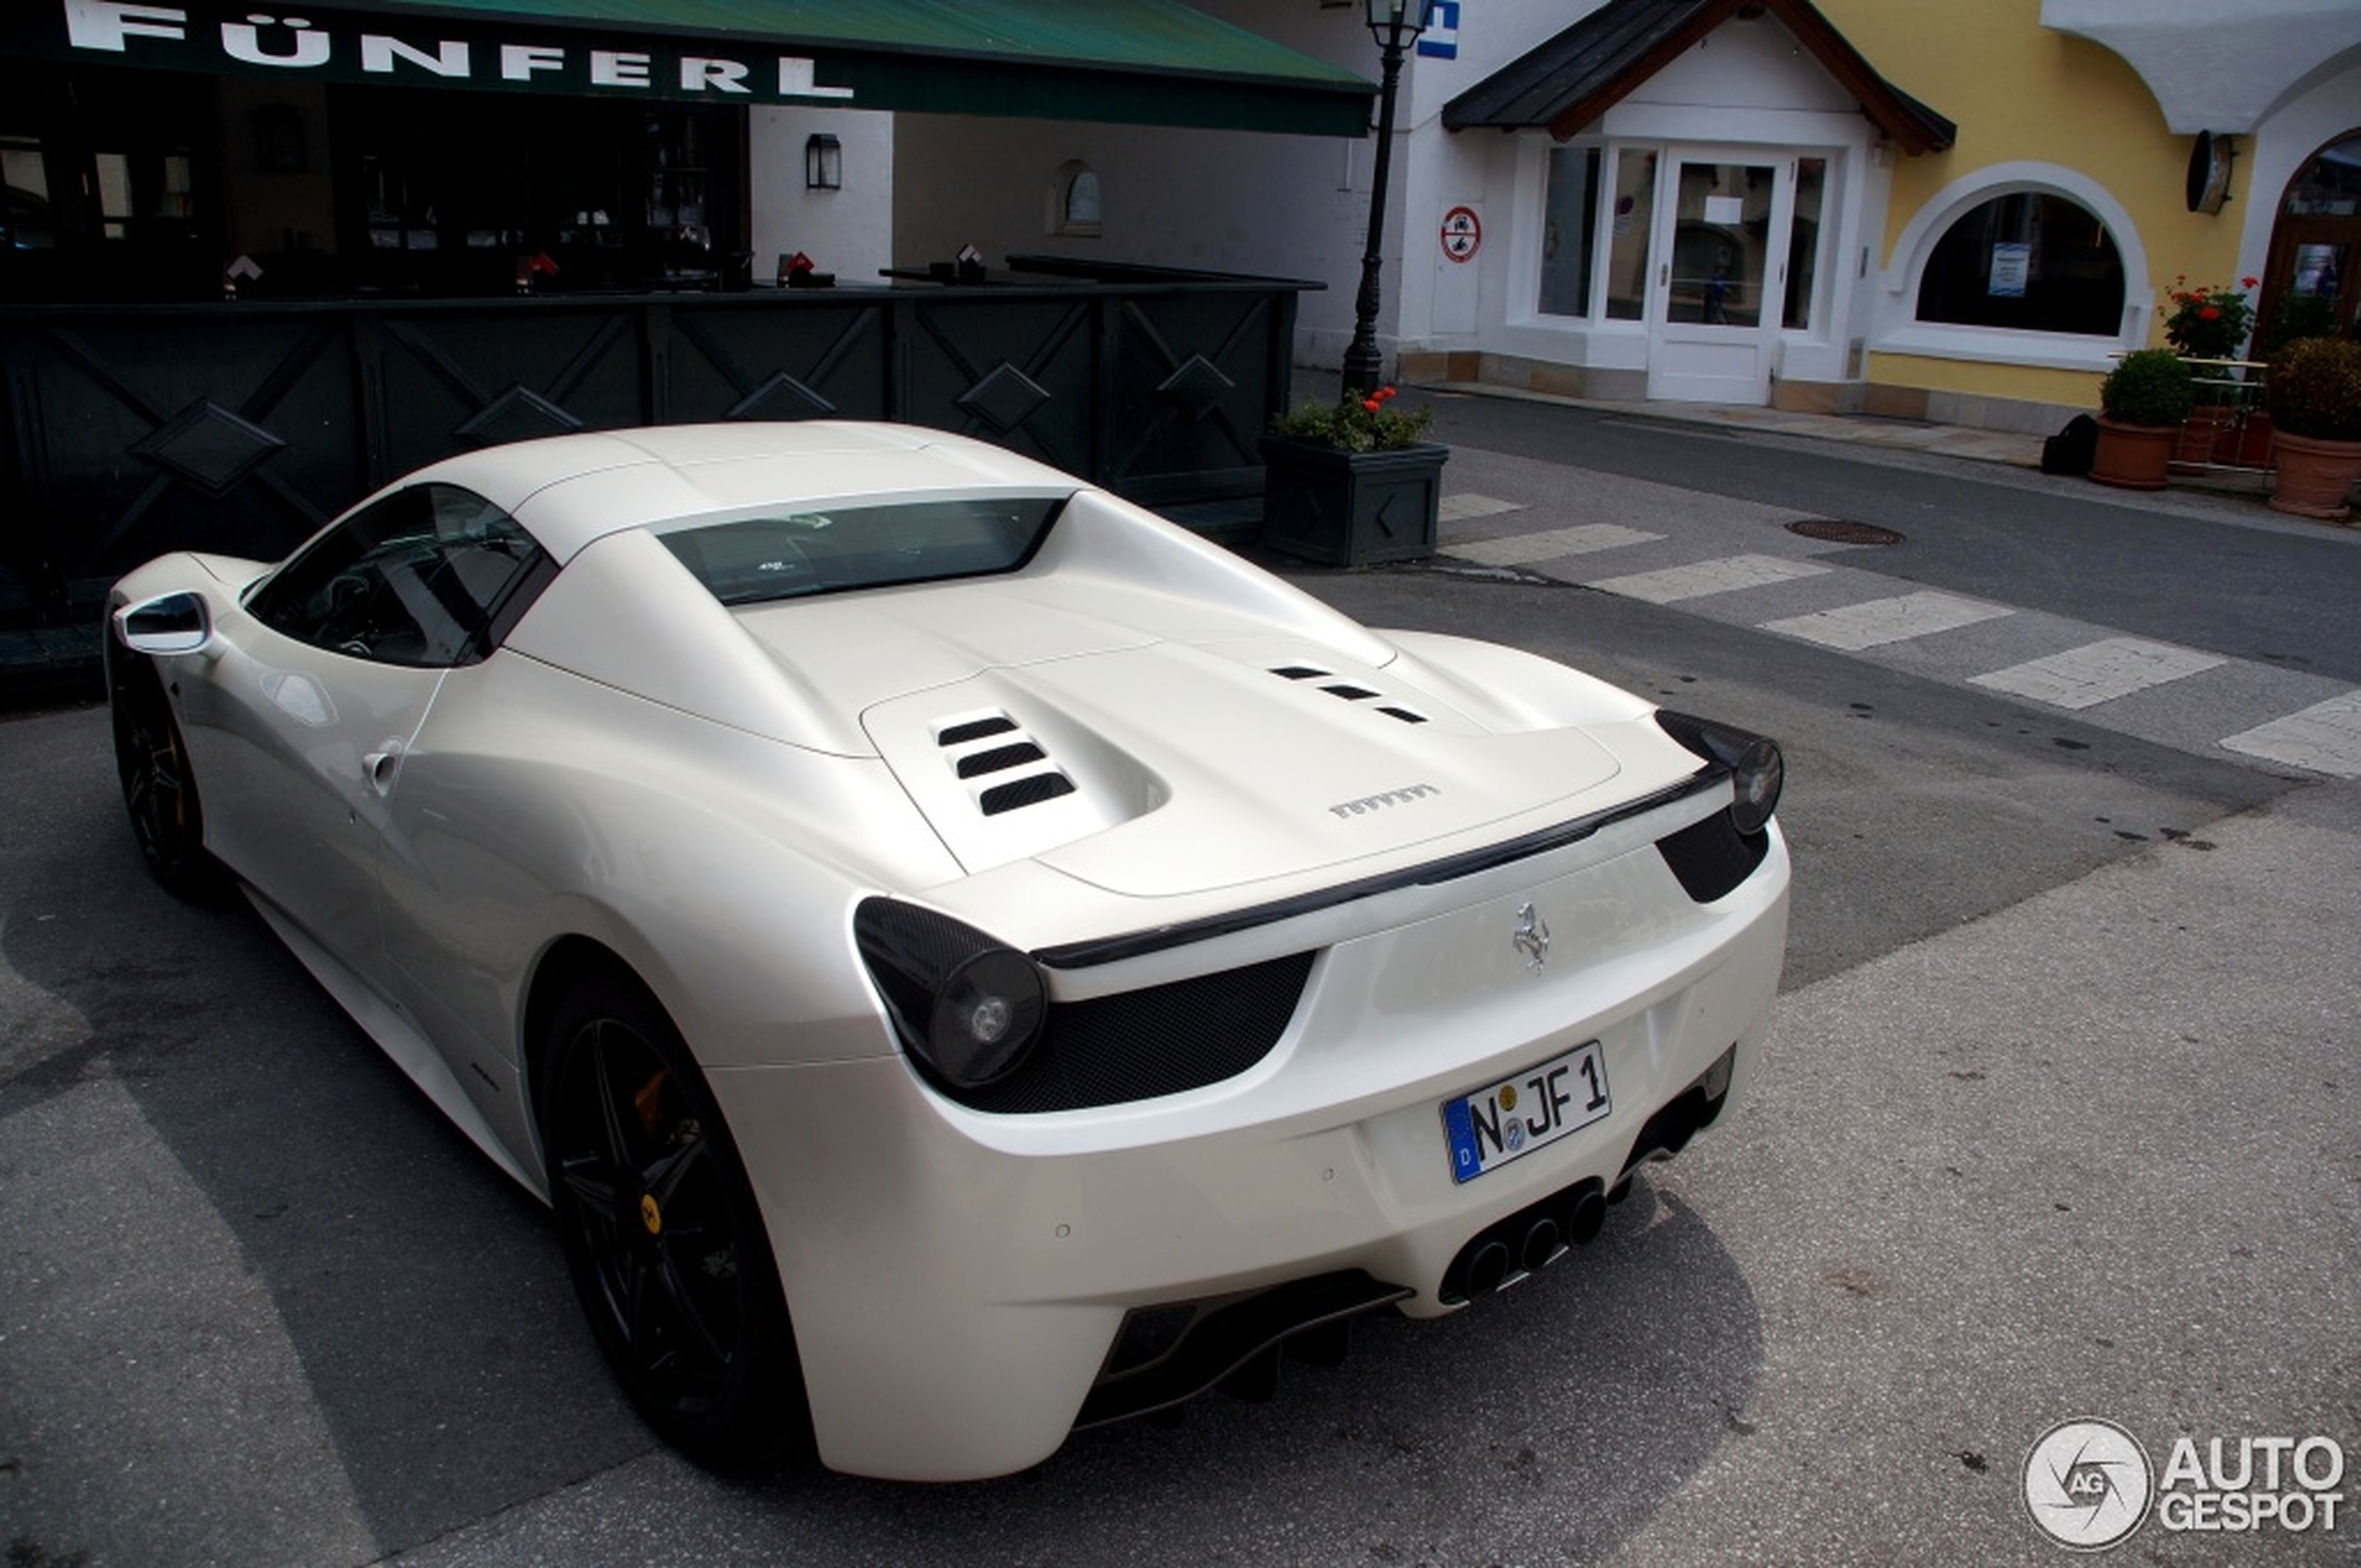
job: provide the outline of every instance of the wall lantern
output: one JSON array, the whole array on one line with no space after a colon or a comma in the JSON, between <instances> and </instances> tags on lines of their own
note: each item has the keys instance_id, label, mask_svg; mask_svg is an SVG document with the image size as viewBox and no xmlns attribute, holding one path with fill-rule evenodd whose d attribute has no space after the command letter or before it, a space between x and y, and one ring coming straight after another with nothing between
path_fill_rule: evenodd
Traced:
<instances>
[{"instance_id":1,"label":"wall lantern","mask_svg":"<svg viewBox=\"0 0 2361 1568\"><path fill-rule=\"evenodd\" d=\"M839 190L842 186L842 152L839 139L836 135L824 133L811 135L807 141L805 151L806 186L811 190Z\"/></svg>"},{"instance_id":2,"label":"wall lantern","mask_svg":"<svg viewBox=\"0 0 2361 1568\"><path fill-rule=\"evenodd\" d=\"M2194 139L2186 178L2185 201L2189 212L2216 216L2228 199L2234 152L2230 135L2201 130Z\"/></svg>"}]
</instances>

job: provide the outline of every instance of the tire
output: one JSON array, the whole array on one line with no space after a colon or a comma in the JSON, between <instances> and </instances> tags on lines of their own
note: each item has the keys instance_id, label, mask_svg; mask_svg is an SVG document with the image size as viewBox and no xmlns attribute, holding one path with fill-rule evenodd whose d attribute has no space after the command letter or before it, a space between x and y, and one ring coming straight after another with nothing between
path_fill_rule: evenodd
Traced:
<instances>
[{"instance_id":1,"label":"tire","mask_svg":"<svg viewBox=\"0 0 2361 1568\"><path fill-rule=\"evenodd\" d=\"M220 866L204 848L203 812L186 745L160 676L149 661L119 646L107 649L111 718L118 776L136 841L153 878L177 896L195 902L210 902L220 894L227 879Z\"/></svg>"},{"instance_id":2,"label":"tire","mask_svg":"<svg viewBox=\"0 0 2361 1568\"><path fill-rule=\"evenodd\" d=\"M744 1471L809 1456L810 1421L781 1282L743 1165L705 1080L666 1014L643 987L618 975L597 974L574 982L554 1010L541 1059L537 1110L557 1221L576 1292L601 1350L637 1410L668 1443L708 1468Z\"/></svg>"}]
</instances>

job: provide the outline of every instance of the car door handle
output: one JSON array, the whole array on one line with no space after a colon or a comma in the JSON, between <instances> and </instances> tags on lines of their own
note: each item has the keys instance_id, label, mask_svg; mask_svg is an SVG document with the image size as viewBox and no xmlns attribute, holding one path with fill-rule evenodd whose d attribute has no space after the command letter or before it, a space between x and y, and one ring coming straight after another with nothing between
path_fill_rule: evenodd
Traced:
<instances>
[{"instance_id":1,"label":"car door handle","mask_svg":"<svg viewBox=\"0 0 2361 1568\"><path fill-rule=\"evenodd\" d=\"M402 752L399 744L391 744L386 749L367 754L363 757L364 775L370 787L382 797L389 793L398 772Z\"/></svg>"}]
</instances>

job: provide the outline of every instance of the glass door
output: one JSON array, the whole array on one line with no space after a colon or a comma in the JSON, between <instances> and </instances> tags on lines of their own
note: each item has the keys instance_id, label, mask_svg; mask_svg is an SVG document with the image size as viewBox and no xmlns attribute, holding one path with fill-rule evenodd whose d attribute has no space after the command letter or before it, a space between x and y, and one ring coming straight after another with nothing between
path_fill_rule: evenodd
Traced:
<instances>
[{"instance_id":1,"label":"glass door","mask_svg":"<svg viewBox=\"0 0 2361 1568\"><path fill-rule=\"evenodd\" d=\"M1762 404L1767 402L1775 346L1785 310L1795 200L1796 159L1676 150L1667 152L1658 193L1648 320L1651 329L1648 395L1653 399Z\"/></svg>"}]
</instances>

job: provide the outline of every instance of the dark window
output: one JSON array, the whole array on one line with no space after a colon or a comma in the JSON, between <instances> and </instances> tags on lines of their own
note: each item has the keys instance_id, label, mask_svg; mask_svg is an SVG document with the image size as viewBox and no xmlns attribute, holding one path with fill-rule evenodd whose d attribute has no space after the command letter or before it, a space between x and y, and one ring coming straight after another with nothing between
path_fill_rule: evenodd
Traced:
<instances>
[{"instance_id":1,"label":"dark window","mask_svg":"<svg viewBox=\"0 0 2361 1568\"><path fill-rule=\"evenodd\" d=\"M742 110L679 106L371 88L341 88L330 94L342 252L356 282L374 287L436 295L504 293L524 284L540 293L711 284L722 281L742 244Z\"/></svg>"},{"instance_id":2,"label":"dark window","mask_svg":"<svg viewBox=\"0 0 2361 1568\"><path fill-rule=\"evenodd\" d=\"M225 243L218 142L211 132L217 112L213 81L173 72L62 70L40 61L0 59L0 301L219 299L225 262L237 253Z\"/></svg>"},{"instance_id":3,"label":"dark window","mask_svg":"<svg viewBox=\"0 0 2361 1568\"><path fill-rule=\"evenodd\" d=\"M46 250L55 248L57 238L52 217L47 175L42 145L34 138L0 136L0 250Z\"/></svg>"},{"instance_id":4,"label":"dark window","mask_svg":"<svg viewBox=\"0 0 2361 1568\"><path fill-rule=\"evenodd\" d=\"M2017 192L1988 200L1958 218L1937 243L1921 279L1917 310L1918 321L2044 332L2114 336L2121 332L2127 282L2116 244L2098 217L2073 201L2048 193Z\"/></svg>"},{"instance_id":5,"label":"dark window","mask_svg":"<svg viewBox=\"0 0 2361 1568\"><path fill-rule=\"evenodd\" d=\"M1540 314L1582 318L1589 314L1602 156L1597 149L1554 148L1550 154L1543 232L1543 250L1538 304Z\"/></svg>"},{"instance_id":6,"label":"dark window","mask_svg":"<svg viewBox=\"0 0 2361 1568\"><path fill-rule=\"evenodd\" d=\"M664 544L723 604L732 605L1008 572L1030 560L1062 504L1062 497L997 496L890 503L678 529L661 535Z\"/></svg>"},{"instance_id":7,"label":"dark window","mask_svg":"<svg viewBox=\"0 0 2361 1568\"><path fill-rule=\"evenodd\" d=\"M485 500L453 485L423 484L398 492L352 515L295 556L255 591L247 606L258 620L293 639L380 663L439 667L481 659L491 650L495 627L512 621L520 600L550 575L543 552L521 528Z\"/></svg>"}]
</instances>

